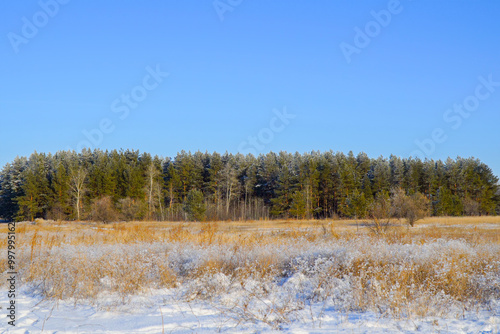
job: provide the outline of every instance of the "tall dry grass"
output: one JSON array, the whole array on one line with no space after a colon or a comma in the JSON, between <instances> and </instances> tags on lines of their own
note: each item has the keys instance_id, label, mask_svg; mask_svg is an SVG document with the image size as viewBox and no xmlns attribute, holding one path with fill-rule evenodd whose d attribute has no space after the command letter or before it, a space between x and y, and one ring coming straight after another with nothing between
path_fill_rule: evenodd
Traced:
<instances>
[{"instance_id":1,"label":"tall dry grass","mask_svg":"<svg viewBox=\"0 0 500 334\"><path fill-rule=\"evenodd\" d=\"M293 320L298 311L314 303L323 303L347 311L373 310L387 316L399 317L454 314L461 310L487 308L500 300L500 219L495 217L459 218L429 218L409 229L404 222L395 221L384 235L374 235L363 221L309 221L178 223L138 222L107 224L39 221L35 224L23 223L17 225L17 261L19 276L23 284L31 284L47 298L83 300L96 304L103 295L118 296L117 304L125 302L129 296L158 288L177 289L184 300L214 300L225 306L223 310L243 319L258 320L274 325ZM6 247L6 238L0 238L0 247ZM0 265L6 269L6 259L1 257Z\"/></svg>"}]
</instances>

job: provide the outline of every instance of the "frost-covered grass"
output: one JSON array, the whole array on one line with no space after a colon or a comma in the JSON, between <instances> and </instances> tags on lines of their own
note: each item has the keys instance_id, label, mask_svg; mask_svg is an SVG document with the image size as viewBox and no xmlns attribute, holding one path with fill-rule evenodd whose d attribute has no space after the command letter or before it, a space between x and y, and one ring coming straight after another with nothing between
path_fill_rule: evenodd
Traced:
<instances>
[{"instance_id":1,"label":"frost-covered grass","mask_svg":"<svg viewBox=\"0 0 500 334\"><path fill-rule=\"evenodd\" d=\"M402 226L394 226L384 235L373 235L368 228L354 222L275 222L179 224L175 223L120 223L108 225L40 222L34 225L27 223L18 224L17 262L20 282L49 300L71 301L109 310L129 303L133 298L163 289L176 297L168 301L209 303L218 314L238 325L257 323L276 328L303 321L320 323L332 310L349 314L367 312L391 319L411 319L427 317L459 318L469 312L489 312L497 318L500 307L500 219L462 223L449 218L446 222L429 220L412 229ZM2 256L0 264L5 268L6 261ZM6 245L3 237L0 245Z\"/></svg>"}]
</instances>

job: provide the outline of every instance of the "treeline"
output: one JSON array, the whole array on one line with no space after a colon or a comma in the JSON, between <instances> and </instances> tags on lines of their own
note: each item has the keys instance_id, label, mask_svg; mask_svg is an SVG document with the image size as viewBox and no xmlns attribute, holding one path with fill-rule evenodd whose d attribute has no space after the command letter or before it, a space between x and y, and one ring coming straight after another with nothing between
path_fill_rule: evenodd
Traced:
<instances>
[{"instance_id":1,"label":"treeline","mask_svg":"<svg viewBox=\"0 0 500 334\"><path fill-rule=\"evenodd\" d=\"M252 155L179 152L175 158L162 158L132 150L108 151L86 149L80 153L64 151L55 154L33 153L29 158L19 157L4 167L0 173L0 217L5 219L32 220L36 218L84 220L88 219L113 220L223 220L289 218L367 217L376 198L400 191L409 196L422 195L430 202L432 215L494 215L500 213L500 200L498 179L487 165L474 158L438 160L403 159L395 156L373 159L362 153L356 155L331 152L291 153L284 152L263 154L256 157Z\"/></svg>"}]
</instances>

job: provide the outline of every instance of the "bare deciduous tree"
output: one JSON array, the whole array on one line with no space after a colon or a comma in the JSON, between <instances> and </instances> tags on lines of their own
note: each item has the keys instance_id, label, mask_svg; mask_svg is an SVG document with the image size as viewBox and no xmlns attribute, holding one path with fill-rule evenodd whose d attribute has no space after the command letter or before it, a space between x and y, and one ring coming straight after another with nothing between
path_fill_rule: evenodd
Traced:
<instances>
[{"instance_id":1,"label":"bare deciduous tree","mask_svg":"<svg viewBox=\"0 0 500 334\"><path fill-rule=\"evenodd\" d=\"M373 221L373 225L370 227L374 233L379 234L384 234L390 225L391 209L391 203L390 199L387 194L381 193L377 194L375 201L371 205L369 209L369 214Z\"/></svg>"},{"instance_id":2,"label":"bare deciduous tree","mask_svg":"<svg viewBox=\"0 0 500 334\"><path fill-rule=\"evenodd\" d=\"M152 213L156 208L155 198L160 199L160 194L161 194L158 179L159 175L160 177L160 172L152 162L148 167L146 173L147 179L147 183L146 188L148 199L148 219L151 219ZM161 202L159 199L158 204L161 209Z\"/></svg>"},{"instance_id":3,"label":"bare deciduous tree","mask_svg":"<svg viewBox=\"0 0 500 334\"><path fill-rule=\"evenodd\" d=\"M425 195L418 192L410 196L406 194L404 190L400 188L392 189L392 215L398 219L405 218L409 225L413 227L415 222L426 217L430 215L430 202Z\"/></svg>"},{"instance_id":4,"label":"bare deciduous tree","mask_svg":"<svg viewBox=\"0 0 500 334\"><path fill-rule=\"evenodd\" d=\"M77 170L72 171L70 178L70 187L73 197L75 201L75 207L77 214L77 220L80 220L80 216L81 200L85 192L85 182L87 177L87 173L82 167Z\"/></svg>"},{"instance_id":5,"label":"bare deciduous tree","mask_svg":"<svg viewBox=\"0 0 500 334\"><path fill-rule=\"evenodd\" d=\"M225 209L226 219L229 214L230 205L232 198L235 194L235 189L238 181L237 178L237 172L234 166L233 166L228 162L226 166L224 167L222 177L223 175L223 179L226 201L226 211Z\"/></svg>"},{"instance_id":6,"label":"bare deciduous tree","mask_svg":"<svg viewBox=\"0 0 500 334\"><path fill-rule=\"evenodd\" d=\"M470 216L478 216L480 213L480 204L476 201L469 197L467 197L462 201L464 214Z\"/></svg>"}]
</instances>

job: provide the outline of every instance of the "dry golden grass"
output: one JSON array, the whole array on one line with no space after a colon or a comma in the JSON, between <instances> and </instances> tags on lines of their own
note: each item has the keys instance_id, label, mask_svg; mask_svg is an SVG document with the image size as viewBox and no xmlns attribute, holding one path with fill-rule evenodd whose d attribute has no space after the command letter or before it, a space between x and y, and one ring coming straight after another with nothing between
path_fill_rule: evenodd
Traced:
<instances>
[{"instance_id":1,"label":"dry golden grass","mask_svg":"<svg viewBox=\"0 0 500 334\"><path fill-rule=\"evenodd\" d=\"M500 275L500 217L437 217L418 222L414 228L410 228L402 221L392 221L390 229L383 235L374 235L367 226L367 222L351 220L264 221L192 223L166 222L134 222L110 224L38 221L34 223L17 223L17 264L22 282L34 284L46 297L60 299L72 298L94 301L104 291L117 294L124 300L130 295L152 288L174 288L197 280L201 281L188 298L212 298L215 293L221 293L211 282L213 275L222 274L233 284L244 286L248 279L264 282L271 282L301 273L310 278L316 286L308 297L312 300L325 300L334 296L335 280L348 280L351 287L348 308L359 310L374 309L385 315L400 317L411 315L423 316L447 311L444 306L436 307L436 295L456 306L486 305L491 298L500 298L499 281L492 279ZM327 252L345 248L354 254L351 262L342 262L331 255L318 259L326 263L318 267L317 258L298 263L297 258L301 251L321 245ZM396 252L406 245L414 252L425 251L427 246L440 249L440 255L425 260L402 257L400 253L380 255L390 249ZM247 298L264 298L269 292L264 283L261 288L252 291ZM0 226L0 247L5 249L7 226ZM181 253L190 250L202 252L199 258L192 259ZM286 309L281 303L272 310L279 313ZM6 259L1 257L0 266L6 268ZM278 250L284 250L290 254L280 254Z\"/></svg>"}]
</instances>

